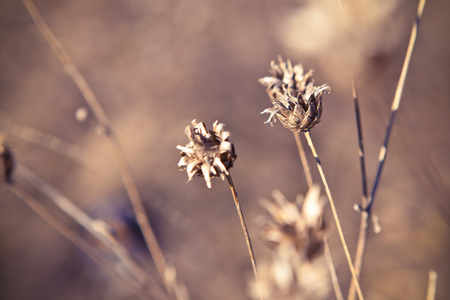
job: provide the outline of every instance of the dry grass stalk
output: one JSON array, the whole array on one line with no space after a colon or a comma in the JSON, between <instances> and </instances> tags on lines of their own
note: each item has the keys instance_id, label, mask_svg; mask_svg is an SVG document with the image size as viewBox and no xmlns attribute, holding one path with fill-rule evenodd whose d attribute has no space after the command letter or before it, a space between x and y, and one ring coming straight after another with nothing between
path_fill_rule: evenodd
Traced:
<instances>
[{"instance_id":1,"label":"dry grass stalk","mask_svg":"<svg viewBox=\"0 0 450 300\"><path fill-rule=\"evenodd\" d=\"M215 121L213 125L213 130L208 130L206 126L203 122L198 123L195 119L185 128L185 133L189 139L189 143L184 146L178 145L177 147L180 151L181 158L178 164L179 171L186 171L188 176L188 182L195 176L204 177L207 187L211 189L211 178L219 177L223 180L227 178L232 194L243 231L252 265L254 275L259 288L259 283L255 257L252 247L250 238L242 210L240 205L235 187L228 169L232 167L237 155L236 156L234 145L229 141L230 133L224 130L224 124ZM263 299L261 292L259 294L261 300Z\"/></svg>"},{"instance_id":2,"label":"dry grass stalk","mask_svg":"<svg viewBox=\"0 0 450 300\"><path fill-rule=\"evenodd\" d=\"M427 295L426 300L433 300L435 299L437 280L437 274L435 270L430 270L429 273L429 277Z\"/></svg>"},{"instance_id":3,"label":"dry grass stalk","mask_svg":"<svg viewBox=\"0 0 450 300\"><path fill-rule=\"evenodd\" d=\"M119 139L115 133L100 103L84 78L68 54L54 35L31 0L22 0L38 28L49 44L63 65L64 69L75 82L98 121L100 126L104 127L104 131L110 142L114 151L125 188L128 194L136 216L137 221L141 229L148 248L157 268L161 278L165 281L167 268L167 263L151 226L135 182L132 175L124 154L123 148ZM171 293L178 294L178 292L169 290L169 283L166 282L166 287ZM184 289L183 285L179 285L180 290ZM178 284L174 286L178 289Z\"/></svg>"},{"instance_id":4,"label":"dry grass stalk","mask_svg":"<svg viewBox=\"0 0 450 300\"><path fill-rule=\"evenodd\" d=\"M391 132L400 103L403 90L415 43L417 37L418 29L423 12L426 0L420 0L417 11L415 22L414 22L404 62L396 90L396 92L391 107L391 112L388 126L387 127L384 142L379 154L379 162L377 171L371 194L366 203L363 195L363 208L361 212L361 221L360 230L357 247L357 252L355 258L355 269L356 267L358 277L360 275L364 258L364 255L367 244L370 221L374 198L380 181L383 168L386 159L388 144ZM353 300L355 296L355 282L353 279L349 291L349 300ZM363 189L364 187L364 177L363 179ZM363 165L361 167L363 171Z\"/></svg>"}]
</instances>

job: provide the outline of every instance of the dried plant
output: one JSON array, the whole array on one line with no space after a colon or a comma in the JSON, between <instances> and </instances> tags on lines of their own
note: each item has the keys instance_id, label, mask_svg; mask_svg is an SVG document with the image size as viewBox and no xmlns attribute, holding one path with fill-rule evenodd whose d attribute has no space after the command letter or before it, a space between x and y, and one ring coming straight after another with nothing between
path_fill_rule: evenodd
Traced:
<instances>
[{"instance_id":1,"label":"dried plant","mask_svg":"<svg viewBox=\"0 0 450 300\"><path fill-rule=\"evenodd\" d=\"M319 186L313 185L305 197L298 195L295 203L288 201L280 191L276 190L273 193L274 202L263 198L262 204L268 212L266 216L261 218L261 236L263 240L273 251L271 256L261 269L260 275L262 288L267 299L326 299L330 290L330 279L323 255L323 238L325 233L324 212L324 202L321 198Z\"/></svg>"},{"instance_id":2,"label":"dried plant","mask_svg":"<svg viewBox=\"0 0 450 300\"><path fill-rule=\"evenodd\" d=\"M271 65L271 71L274 77L266 77L259 79L260 83L266 86L266 91L272 101L273 107L264 110L262 114L268 113L270 116L266 122L271 124L276 121L275 116L279 119L283 126L288 129L294 131L305 131L311 129L320 122L322 114L322 97L323 93L330 93L330 87L325 84L315 88L312 76L312 70L303 75L303 67L300 63L293 67L290 60L284 62L279 56L279 63L277 66L272 60Z\"/></svg>"},{"instance_id":3,"label":"dried plant","mask_svg":"<svg viewBox=\"0 0 450 300\"><path fill-rule=\"evenodd\" d=\"M208 130L203 122L197 123L194 118L190 126L186 126L185 133L191 141L185 146L177 145L177 149L181 150L181 158L178 164L178 169L187 172L189 181L195 176L203 176L207 185L211 189L211 178L220 176L224 181L225 175L229 175L228 169L232 167L237 156L235 152L234 146L229 140L230 132L223 130L224 124L217 121L213 124L213 130Z\"/></svg>"}]
</instances>

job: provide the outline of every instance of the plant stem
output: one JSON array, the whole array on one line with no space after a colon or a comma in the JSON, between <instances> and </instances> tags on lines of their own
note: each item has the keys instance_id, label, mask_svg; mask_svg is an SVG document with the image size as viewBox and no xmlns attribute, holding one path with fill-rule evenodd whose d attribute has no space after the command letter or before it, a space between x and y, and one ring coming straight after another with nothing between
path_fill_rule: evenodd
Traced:
<instances>
[{"instance_id":1,"label":"plant stem","mask_svg":"<svg viewBox=\"0 0 450 300\"><path fill-rule=\"evenodd\" d=\"M398 111L405 82L413 51L421 18L422 18L424 7L427 0L420 0L418 7L416 18L414 22L408 47L404 62L400 76L391 108L391 113L388 125L386 131L385 139L383 145L380 150L379 157L379 163L377 172L375 180L369 200L366 209L370 214L377 189L381 176L382 171L386 158L388 144L397 111Z\"/></svg>"},{"instance_id":2,"label":"plant stem","mask_svg":"<svg viewBox=\"0 0 450 300\"><path fill-rule=\"evenodd\" d=\"M124 151L119 139L113 130L107 117L102 107L87 82L78 69L68 54L54 35L31 0L22 0L38 28L53 50L63 65L64 69L68 74L72 78L87 102L101 126L105 128L106 135L110 141L116 157L124 185L129 197L135 213L137 222L139 225L148 248L159 273L164 282L166 282L165 277L166 261L157 241L156 237L151 226L130 169L126 161Z\"/></svg>"},{"instance_id":3,"label":"plant stem","mask_svg":"<svg viewBox=\"0 0 450 300\"><path fill-rule=\"evenodd\" d=\"M252 265L254 275L258 288L260 296L260 299L263 300L262 294L261 292L261 288L257 272L256 262L253 251L252 246L247 227L245 221L243 213L239 202L237 193L231 177L231 174L227 175L225 175L228 181L233 197L242 228L245 238L248 250Z\"/></svg>"},{"instance_id":4,"label":"plant stem","mask_svg":"<svg viewBox=\"0 0 450 300\"><path fill-rule=\"evenodd\" d=\"M352 276L356 283L356 289L360 300L364 299L356 274L352 261L340 222L335 205L334 201L331 194L321 163L315 148L309 131L305 131L304 133L310 147L313 155L316 161L316 164L325 188L326 193L328 197L337 229L342 243L345 254Z\"/></svg>"},{"instance_id":5,"label":"plant stem","mask_svg":"<svg viewBox=\"0 0 450 300\"><path fill-rule=\"evenodd\" d=\"M361 207L366 207L367 203L368 190L367 187L367 180L365 164L365 157L362 126L361 123L361 118L358 95L354 79L352 77L351 81L355 112L358 137L358 151L360 163L362 184L362 198ZM361 217L359 233L354 264L355 270L358 280L360 277L366 250L370 224L370 216L367 212L362 210L361 213ZM352 278L349 289L348 296L348 300L354 300L356 296L356 291L355 282Z\"/></svg>"},{"instance_id":6,"label":"plant stem","mask_svg":"<svg viewBox=\"0 0 450 300\"><path fill-rule=\"evenodd\" d=\"M328 241L328 237L326 233L325 234L324 239L325 257L326 261L329 269L334 291L336 296L337 300L343 300L343 296L337 276L335 267L331 253ZM311 189L313 185L311 170L308 163L303 146L301 141L299 131L295 131L294 135L299 153L300 158L303 168L308 186L309 189Z\"/></svg>"},{"instance_id":7,"label":"plant stem","mask_svg":"<svg viewBox=\"0 0 450 300\"><path fill-rule=\"evenodd\" d=\"M300 135L298 131L294 132L293 131L296 143L299 153L300 158L303 168L308 187L311 188L313 185L312 175L311 172L305 153L300 137Z\"/></svg>"},{"instance_id":8,"label":"plant stem","mask_svg":"<svg viewBox=\"0 0 450 300\"><path fill-rule=\"evenodd\" d=\"M429 273L429 277L427 295L426 300L434 300L435 298L436 291L437 275L436 271L432 270L430 270Z\"/></svg>"}]
</instances>

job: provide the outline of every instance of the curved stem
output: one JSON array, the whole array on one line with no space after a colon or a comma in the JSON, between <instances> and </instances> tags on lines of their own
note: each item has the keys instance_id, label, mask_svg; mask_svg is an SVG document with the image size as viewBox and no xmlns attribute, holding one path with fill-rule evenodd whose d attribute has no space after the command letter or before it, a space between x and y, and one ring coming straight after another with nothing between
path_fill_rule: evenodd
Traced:
<instances>
[{"instance_id":1,"label":"curved stem","mask_svg":"<svg viewBox=\"0 0 450 300\"><path fill-rule=\"evenodd\" d=\"M261 288L257 272L256 263L252 246L247 227L245 221L243 213L241 208L240 205L235 187L232 180L231 175L225 175L228 181L233 197L242 228L245 238L248 250L252 265L254 275L258 288L261 300L263 299L261 291Z\"/></svg>"},{"instance_id":2,"label":"curved stem","mask_svg":"<svg viewBox=\"0 0 450 300\"><path fill-rule=\"evenodd\" d=\"M166 282L165 277L166 261L157 241L156 237L148 219L146 212L130 169L126 161L124 151L119 139L113 130L108 118L92 90L68 54L48 26L37 9L32 0L22 0L38 28L53 50L63 65L64 69L74 81L97 119L100 125L104 127L107 136L110 141L116 157L124 185L129 197L135 213L137 222L142 232L148 248L159 273L164 282Z\"/></svg>"},{"instance_id":3,"label":"curved stem","mask_svg":"<svg viewBox=\"0 0 450 300\"><path fill-rule=\"evenodd\" d=\"M311 172L305 153L300 137L300 135L298 131L297 130L294 134L295 139L296 143L299 153L300 158L303 168L308 186L310 189L313 185L312 175Z\"/></svg>"},{"instance_id":4,"label":"curved stem","mask_svg":"<svg viewBox=\"0 0 450 300\"><path fill-rule=\"evenodd\" d=\"M324 185L326 193L328 197L330 205L335 222L343 247L345 254L352 276L355 281L356 285L356 289L359 297L362 300L364 299L352 261L340 222L335 205L334 201L331 194L321 163L313 143L309 131L305 131L304 133L310 147L313 155L316 161L317 167Z\"/></svg>"}]
</instances>

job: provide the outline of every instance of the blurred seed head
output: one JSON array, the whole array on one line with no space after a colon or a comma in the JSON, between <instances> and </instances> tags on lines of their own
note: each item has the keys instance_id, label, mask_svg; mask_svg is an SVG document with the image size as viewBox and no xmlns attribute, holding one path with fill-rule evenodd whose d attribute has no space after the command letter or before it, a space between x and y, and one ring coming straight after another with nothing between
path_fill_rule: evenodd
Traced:
<instances>
[{"instance_id":1,"label":"blurred seed head","mask_svg":"<svg viewBox=\"0 0 450 300\"><path fill-rule=\"evenodd\" d=\"M311 260L319 254L322 247L325 226L323 218L324 210L324 202L320 197L320 186L314 185L308 192L305 198L301 195L297 196L296 202L289 202L280 191L276 190L273 193L274 202L265 199L261 202L269 214L263 219L263 223L261 235L265 242L274 248L278 248L284 251L289 248L285 245L293 246L298 256L303 257L304 260Z\"/></svg>"},{"instance_id":2,"label":"blurred seed head","mask_svg":"<svg viewBox=\"0 0 450 300\"><path fill-rule=\"evenodd\" d=\"M262 226L261 235L263 239L273 250L271 258L267 261L262 262L259 269L261 286L265 299L327 299L330 289L330 283L328 271L321 252L325 228L323 217L324 213L325 202L320 196L320 187L316 185L310 189L305 197L298 195L295 202L288 201L282 193L276 189L273 193L273 201L265 199L262 202L268 213L262 220ZM252 283L250 287L251 296L257 299L256 284Z\"/></svg>"},{"instance_id":3,"label":"blurred seed head","mask_svg":"<svg viewBox=\"0 0 450 300\"><path fill-rule=\"evenodd\" d=\"M211 188L211 178L220 176L224 180L225 175L229 175L228 169L232 167L237 156L235 152L234 146L229 140L230 133L224 130L224 124L215 121L213 125L213 130L208 130L203 122L197 123L195 118L190 125L186 127L185 132L190 141L186 146L177 145L177 149L181 150L181 158L178 164L178 169L187 172L189 181L195 176L203 176L208 187Z\"/></svg>"}]
</instances>

